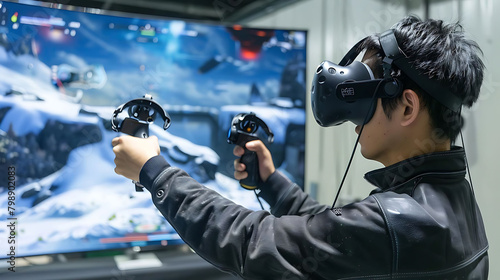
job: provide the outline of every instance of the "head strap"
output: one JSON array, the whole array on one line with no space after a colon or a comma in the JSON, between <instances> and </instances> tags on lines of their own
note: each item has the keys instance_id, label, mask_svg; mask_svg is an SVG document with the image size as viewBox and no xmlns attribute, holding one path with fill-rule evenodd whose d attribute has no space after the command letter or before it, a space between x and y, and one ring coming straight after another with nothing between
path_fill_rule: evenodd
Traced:
<instances>
[{"instance_id":1,"label":"head strap","mask_svg":"<svg viewBox=\"0 0 500 280\"><path fill-rule=\"evenodd\" d=\"M431 78L414 68L412 64L406 56L400 49L398 45L397 40L394 34L394 30L391 29L384 32L380 35L380 44L385 56L383 63L387 65L395 65L413 81L425 91L440 103L449 109L455 112L459 112L462 104L462 99L453 93L441 82L436 79ZM385 76L388 73L384 73Z\"/></svg>"}]
</instances>

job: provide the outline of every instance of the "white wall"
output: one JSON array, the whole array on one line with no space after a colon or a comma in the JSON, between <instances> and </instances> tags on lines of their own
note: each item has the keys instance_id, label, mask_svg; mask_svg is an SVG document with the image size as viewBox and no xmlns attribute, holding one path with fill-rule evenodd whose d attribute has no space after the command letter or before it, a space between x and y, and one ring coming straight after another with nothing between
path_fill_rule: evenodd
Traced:
<instances>
[{"instance_id":1,"label":"white wall","mask_svg":"<svg viewBox=\"0 0 500 280\"><path fill-rule=\"evenodd\" d=\"M500 19L494 15L500 14L500 1L492 0L430 0L429 16L447 21L460 21L467 33L468 37L478 42L484 52L484 60L487 70L479 102L470 110L465 110L466 124L463 132L475 191L485 222L490 245L490 279L500 279L500 266L495 266L500 256L500 225L498 221L496 206L500 193L500 189L494 177L499 170L500 150L495 144L500 138L500 97L497 92L500 88L500 52L500 43L497 35ZM253 26L281 28L295 28L308 30L307 82L309 86L316 68L323 59L338 62L349 48L366 35L386 30L402 17L410 13L415 14L423 18L425 13L423 1L339 0L304 0L273 13L251 21L247 24ZM356 138L353 124L344 124L338 127L322 128L314 122L309 104L307 116L306 142L306 190L311 190L317 184L317 198L322 203L331 204L343 175ZM372 188L363 178L363 174L382 165L368 161L361 156L358 149L341 194L341 202L365 197Z\"/></svg>"}]
</instances>

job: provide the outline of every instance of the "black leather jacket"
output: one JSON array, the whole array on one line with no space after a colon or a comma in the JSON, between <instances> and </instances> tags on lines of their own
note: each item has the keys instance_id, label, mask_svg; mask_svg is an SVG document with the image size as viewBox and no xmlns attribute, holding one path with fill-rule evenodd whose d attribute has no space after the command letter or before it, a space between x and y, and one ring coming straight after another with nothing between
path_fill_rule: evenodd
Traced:
<instances>
[{"instance_id":1,"label":"black leather jacket","mask_svg":"<svg viewBox=\"0 0 500 280\"><path fill-rule=\"evenodd\" d=\"M465 178L465 160L463 148L454 148L450 151L420 156L365 174L366 179L377 187L366 199L331 211L328 206L320 205L278 172L274 173L262 187L261 196L271 205L271 213L264 211L252 211L237 205L198 183L181 170L170 166L161 156L153 158L144 165L139 180L151 193L156 206L177 231L186 243L201 256L219 268L249 279L488 279L488 244L480 212L470 187Z\"/></svg>"}]
</instances>

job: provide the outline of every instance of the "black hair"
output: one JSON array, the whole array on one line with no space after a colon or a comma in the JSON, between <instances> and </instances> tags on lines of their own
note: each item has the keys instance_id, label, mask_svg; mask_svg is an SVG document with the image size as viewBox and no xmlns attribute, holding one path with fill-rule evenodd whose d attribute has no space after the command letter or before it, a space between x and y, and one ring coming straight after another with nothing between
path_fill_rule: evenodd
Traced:
<instances>
[{"instance_id":1,"label":"black hair","mask_svg":"<svg viewBox=\"0 0 500 280\"><path fill-rule=\"evenodd\" d=\"M440 20L431 19L423 21L415 16L407 16L393 26L394 31L400 49L419 72L433 79L438 80L448 87L452 92L461 98L463 105L470 107L477 101L483 79L484 65L481 59L482 51L476 42L465 38L463 27L458 23L445 23ZM441 130L438 134L448 138L454 142L463 126L463 119L460 112L454 112L438 102L423 90L401 71L393 67L392 75L402 81L405 88L413 89L419 96L421 100L421 106L429 111L433 128ZM375 76L383 77L381 49L379 41L379 34L368 37L360 48L367 50L374 50L379 53L380 61L379 65L373 69ZM390 118L391 114L401 100L400 98L383 98L382 103L385 114Z\"/></svg>"}]
</instances>

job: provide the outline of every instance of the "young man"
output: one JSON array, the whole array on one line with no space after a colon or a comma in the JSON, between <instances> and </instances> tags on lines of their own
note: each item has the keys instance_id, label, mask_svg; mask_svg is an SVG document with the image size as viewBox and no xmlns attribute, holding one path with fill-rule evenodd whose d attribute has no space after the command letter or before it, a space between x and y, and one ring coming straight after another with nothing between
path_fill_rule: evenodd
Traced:
<instances>
[{"instance_id":1,"label":"young man","mask_svg":"<svg viewBox=\"0 0 500 280\"><path fill-rule=\"evenodd\" d=\"M366 199L332 211L328 206L320 205L275 169L271 155L262 142L253 140L245 146L258 154L261 180L260 195L271 205L271 212L249 210L237 205L198 183L181 170L170 166L160 154L157 138L142 139L126 136L113 139L117 173L142 183L152 194L154 203L188 245L204 258L218 267L249 279L488 279L488 245L481 216L470 185L465 178L466 166L464 149L452 145L463 123L459 113L444 106L395 66L383 68L385 55L379 43L379 36L375 35L366 39L360 47L366 50L363 60L372 70L375 78L389 74L403 83L402 89L393 97L376 98L374 114L365 125L356 127L363 156L383 163L387 167L365 174L366 179L377 187ZM449 25L433 20L423 21L408 16L393 27L400 49L418 71L447 85L452 92L459 96L462 104L470 106L477 100L484 67L478 55L479 49L475 43L465 39L459 25ZM246 178L245 166L236 159L235 164L235 179ZM233 154L241 156L244 149L236 147Z\"/></svg>"}]
</instances>

